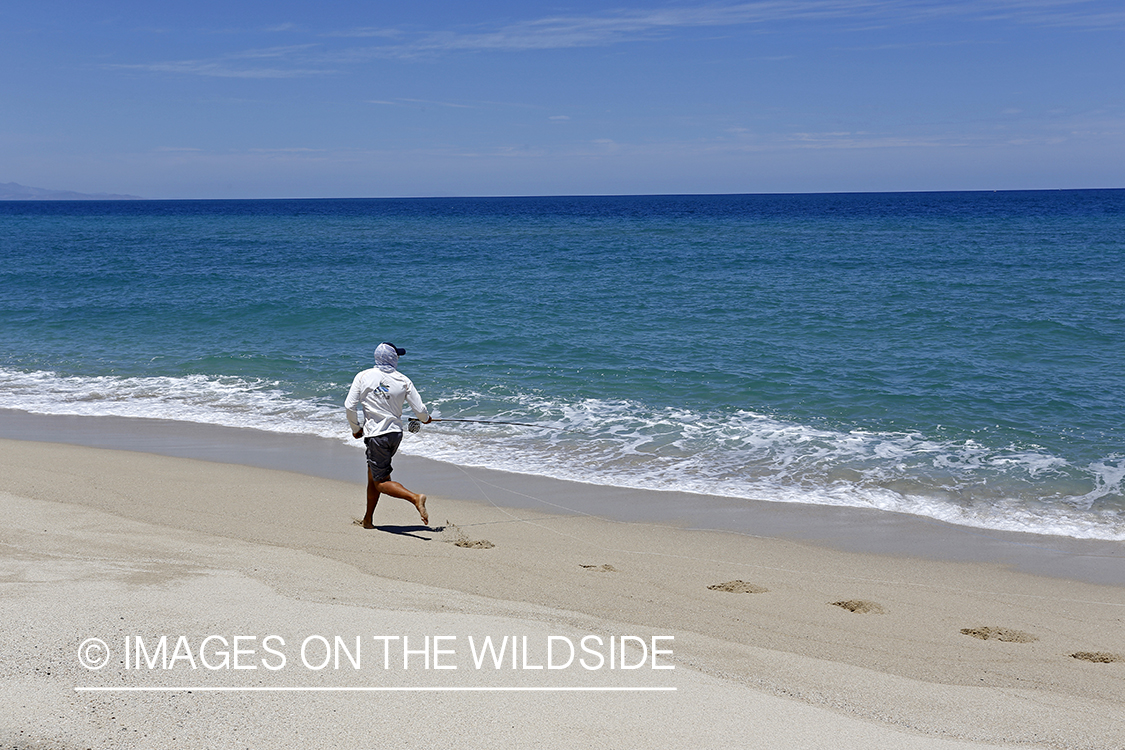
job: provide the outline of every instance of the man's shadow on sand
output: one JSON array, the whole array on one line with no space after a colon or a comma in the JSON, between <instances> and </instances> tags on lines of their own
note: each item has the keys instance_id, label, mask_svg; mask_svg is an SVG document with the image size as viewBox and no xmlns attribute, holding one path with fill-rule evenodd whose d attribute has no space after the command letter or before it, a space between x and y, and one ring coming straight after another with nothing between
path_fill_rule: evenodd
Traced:
<instances>
[{"instance_id":1,"label":"man's shadow on sand","mask_svg":"<svg viewBox=\"0 0 1125 750\"><path fill-rule=\"evenodd\" d=\"M364 529L370 531L378 531L418 539L424 541L432 541L433 537L425 536L421 536L420 533L427 532L434 534L444 532L445 526L401 525L395 525L383 524L381 525L375 525L373 529ZM362 527L362 522L358 520L353 520L353 524Z\"/></svg>"}]
</instances>

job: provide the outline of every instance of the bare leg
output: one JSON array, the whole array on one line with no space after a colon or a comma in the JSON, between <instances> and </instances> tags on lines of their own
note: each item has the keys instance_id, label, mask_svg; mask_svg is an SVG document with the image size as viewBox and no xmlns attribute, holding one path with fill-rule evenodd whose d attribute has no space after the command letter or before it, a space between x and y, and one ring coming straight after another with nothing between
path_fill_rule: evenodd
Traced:
<instances>
[{"instance_id":1,"label":"bare leg","mask_svg":"<svg viewBox=\"0 0 1125 750\"><path fill-rule=\"evenodd\" d=\"M380 482L375 483L376 493L381 492L397 498L405 499L415 505L419 513L421 520L424 525L428 525L428 514L426 508L426 495L412 492L399 483L391 480L388 478ZM374 506L370 505L369 499L369 506L373 509Z\"/></svg>"},{"instance_id":2,"label":"bare leg","mask_svg":"<svg viewBox=\"0 0 1125 750\"><path fill-rule=\"evenodd\" d=\"M368 481L366 491L366 513L362 521L363 528L367 529L371 529L375 528L373 524L373 514L378 502L380 495L380 491L372 476L369 467L368 474Z\"/></svg>"}]
</instances>

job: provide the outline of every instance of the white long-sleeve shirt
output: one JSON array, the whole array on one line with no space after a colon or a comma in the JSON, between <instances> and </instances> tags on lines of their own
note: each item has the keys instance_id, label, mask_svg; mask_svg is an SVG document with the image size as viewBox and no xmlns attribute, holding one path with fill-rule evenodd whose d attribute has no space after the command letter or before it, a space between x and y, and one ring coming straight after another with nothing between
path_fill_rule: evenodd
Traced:
<instances>
[{"instance_id":1,"label":"white long-sleeve shirt","mask_svg":"<svg viewBox=\"0 0 1125 750\"><path fill-rule=\"evenodd\" d=\"M410 379L396 370L388 372L375 367L358 373L354 379L345 402L345 408L349 424L354 435L362 427L364 437L372 437L393 432L402 432L402 410L404 401L408 402L416 417L425 422L430 416L418 393ZM361 406L364 420L359 419L358 410Z\"/></svg>"}]
</instances>

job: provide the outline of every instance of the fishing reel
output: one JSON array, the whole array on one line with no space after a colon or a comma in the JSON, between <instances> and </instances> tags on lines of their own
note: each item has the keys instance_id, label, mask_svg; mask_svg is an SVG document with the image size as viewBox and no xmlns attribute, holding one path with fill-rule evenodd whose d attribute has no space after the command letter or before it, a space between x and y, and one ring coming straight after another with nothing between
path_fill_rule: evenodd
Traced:
<instances>
[{"instance_id":1,"label":"fishing reel","mask_svg":"<svg viewBox=\"0 0 1125 750\"><path fill-rule=\"evenodd\" d=\"M410 418L408 421L408 431L411 433L417 433L420 431L422 423L418 419Z\"/></svg>"}]
</instances>

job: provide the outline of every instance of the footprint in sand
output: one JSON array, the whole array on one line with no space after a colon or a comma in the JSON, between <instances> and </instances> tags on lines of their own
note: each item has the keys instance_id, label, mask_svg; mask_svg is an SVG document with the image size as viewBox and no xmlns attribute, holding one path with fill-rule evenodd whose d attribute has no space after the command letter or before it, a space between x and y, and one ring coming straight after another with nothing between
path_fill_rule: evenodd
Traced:
<instances>
[{"instance_id":1,"label":"footprint in sand","mask_svg":"<svg viewBox=\"0 0 1125 750\"><path fill-rule=\"evenodd\" d=\"M843 600L829 603L833 606L837 606L854 613L867 614L885 614L884 608L879 604L875 602L864 600Z\"/></svg>"},{"instance_id":2,"label":"footprint in sand","mask_svg":"<svg viewBox=\"0 0 1125 750\"><path fill-rule=\"evenodd\" d=\"M997 640L1002 642L1027 643L1037 641L1038 637L1032 634L1017 630L1007 628L987 626L988 627L964 628L960 630L962 634L983 640Z\"/></svg>"},{"instance_id":3,"label":"footprint in sand","mask_svg":"<svg viewBox=\"0 0 1125 750\"><path fill-rule=\"evenodd\" d=\"M733 580L723 583L710 585L706 588L712 590L733 593L766 593L768 589L751 583L740 580Z\"/></svg>"},{"instance_id":4,"label":"footprint in sand","mask_svg":"<svg viewBox=\"0 0 1125 750\"><path fill-rule=\"evenodd\" d=\"M462 529L455 524L447 520L445 526L441 528L443 532L448 531L451 537L441 540L451 543L460 548L477 549L488 549L493 548L497 545L488 540L473 540L469 539Z\"/></svg>"},{"instance_id":5,"label":"footprint in sand","mask_svg":"<svg viewBox=\"0 0 1125 750\"><path fill-rule=\"evenodd\" d=\"M609 564L595 565L587 565L581 564L581 568L595 572L617 572L616 568Z\"/></svg>"},{"instance_id":6,"label":"footprint in sand","mask_svg":"<svg viewBox=\"0 0 1125 750\"><path fill-rule=\"evenodd\" d=\"M1080 660L1097 663L1108 663L1125 661L1125 657L1119 654L1104 652L1076 652L1069 655L1073 658Z\"/></svg>"},{"instance_id":7,"label":"footprint in sand","mask_svg":"<svg viewBox=\"0 0 1125 750\"><path fill-rule=\"evenodd\" d=\"M463 539L453 542L455 546L463 548L478 549L487 549L494 548L495 544L487 540L475 540Z\"/></svg>"}]
</instances>

